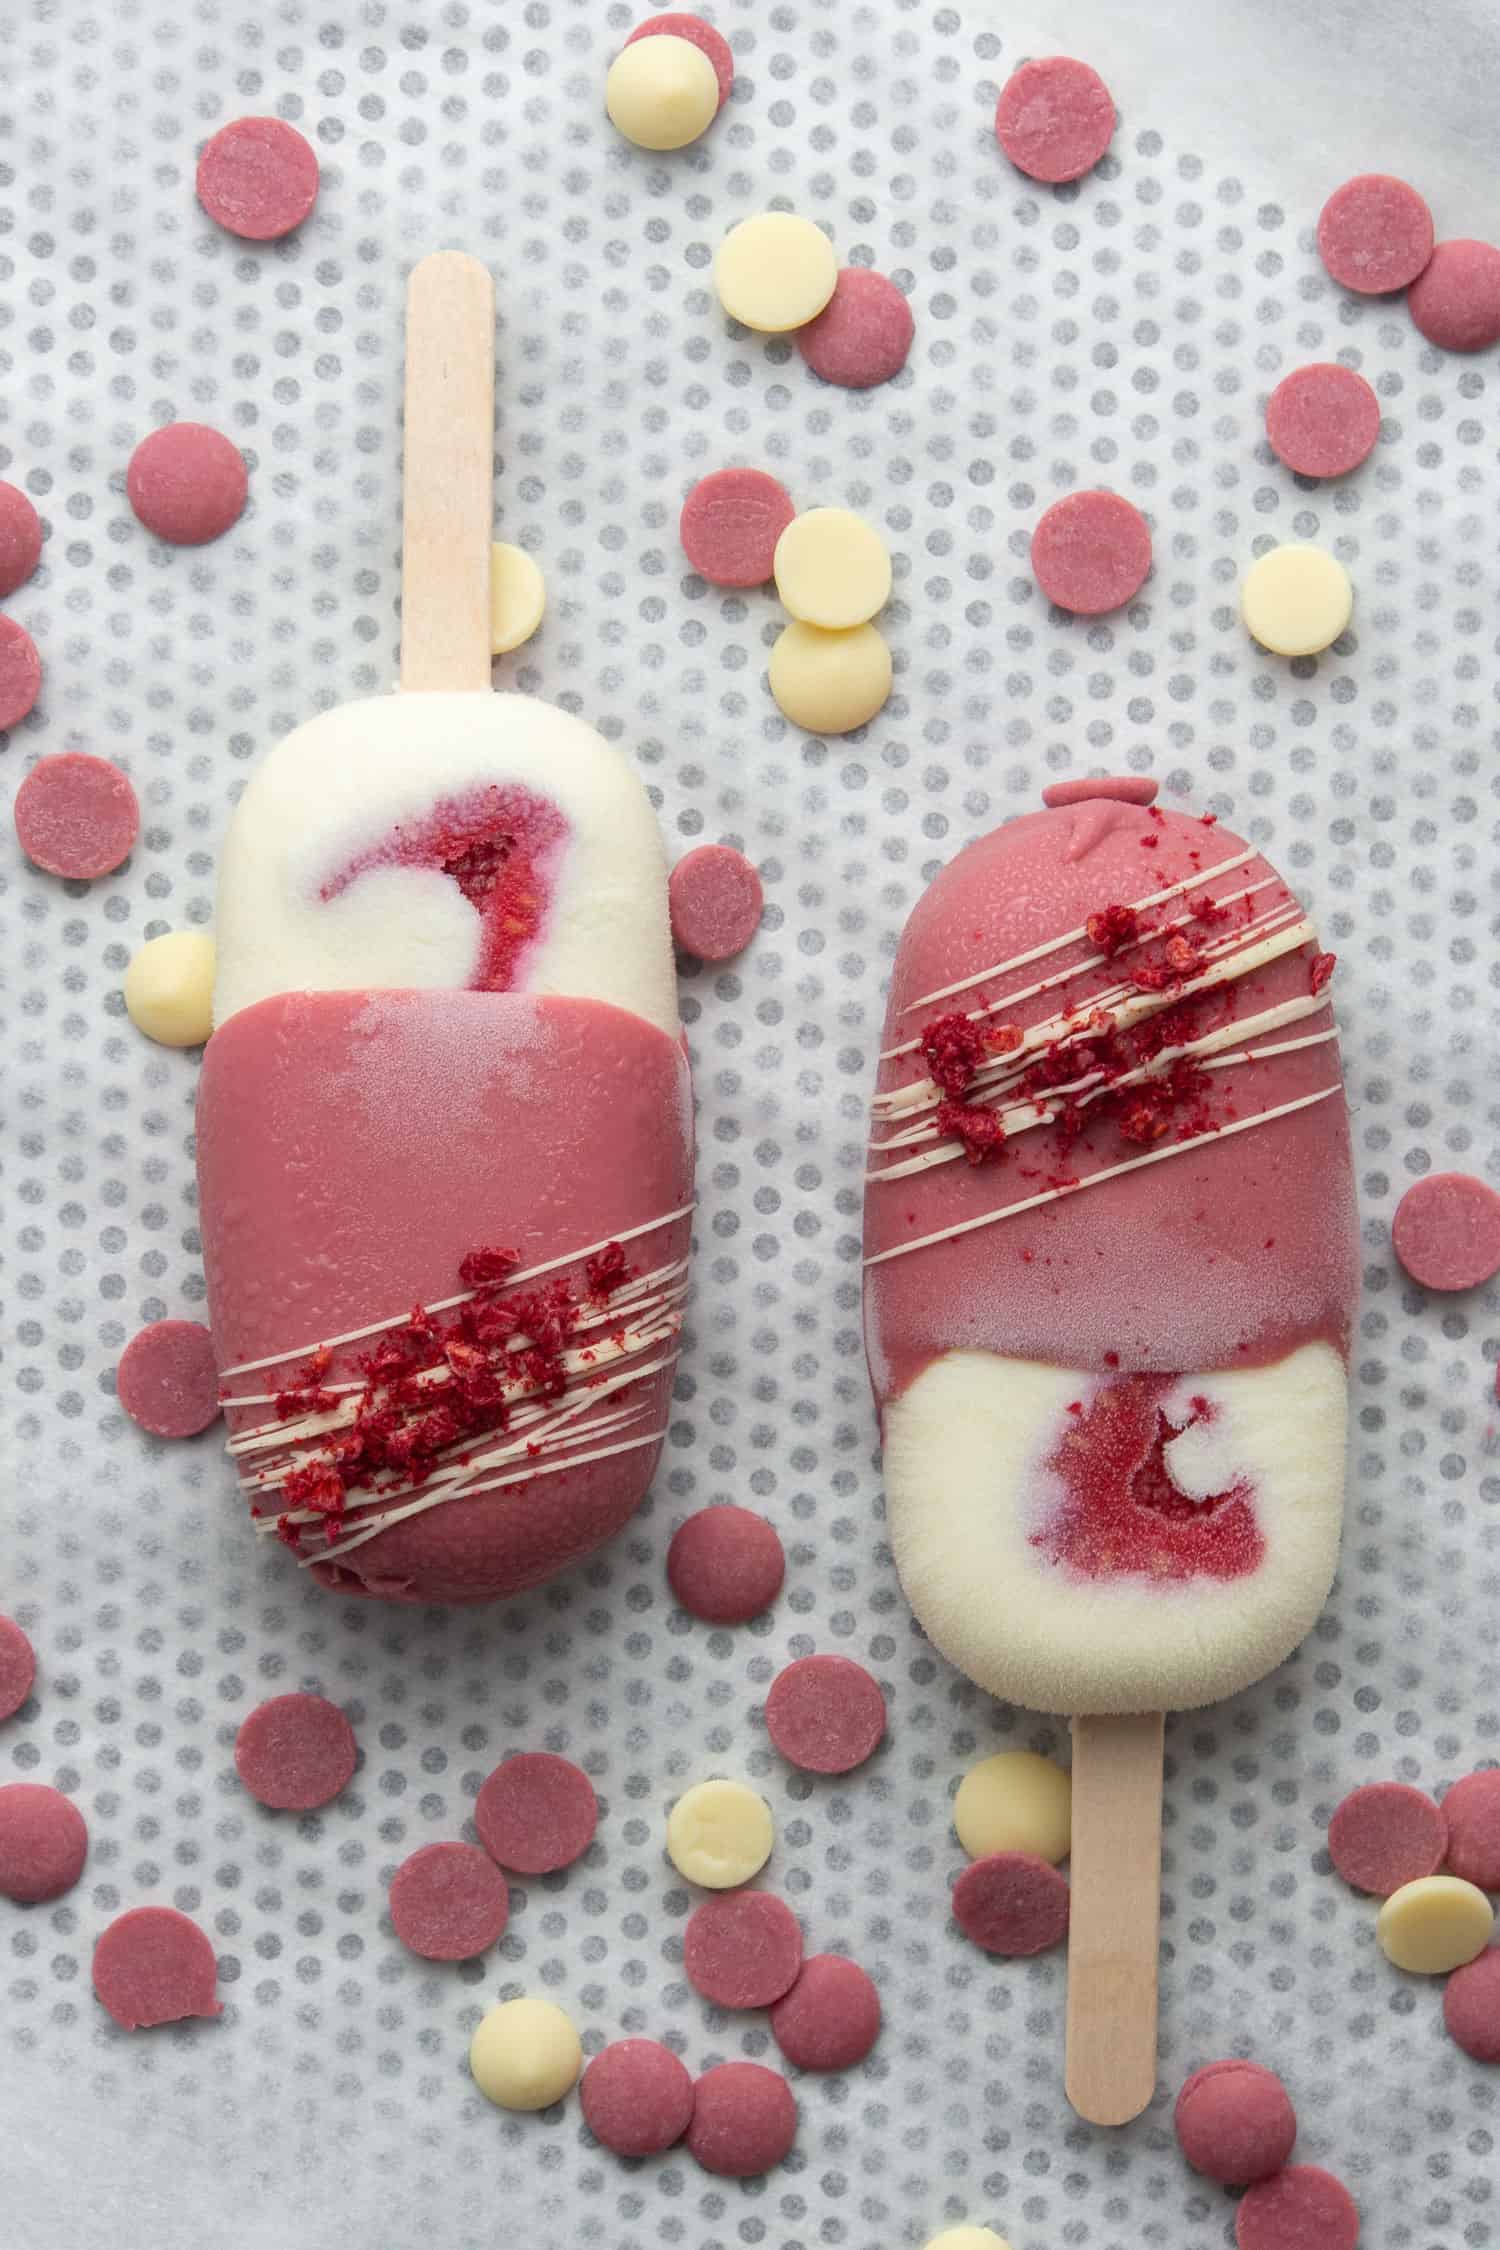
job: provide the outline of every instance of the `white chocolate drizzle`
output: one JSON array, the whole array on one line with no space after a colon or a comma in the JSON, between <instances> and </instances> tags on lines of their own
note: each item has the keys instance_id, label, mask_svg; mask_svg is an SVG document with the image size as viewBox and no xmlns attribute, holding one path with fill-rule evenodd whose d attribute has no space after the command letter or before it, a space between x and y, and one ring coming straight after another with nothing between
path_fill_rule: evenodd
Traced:
<instances>
[{"instance_id":1,"label":"white chocolate drizzle","mask_svg":"<svg viewBox=\"0 0 1500 2250\"><path fill-rule=\"evenodd\" d=\"M1087 941L1087 923L999 963L924 995L907 1004L900 1013L906 1015L1028 965L1076 943ZM1139 913L1195 890L1259 857L1257 849L1252 846L1184 879L1132 902L1134 912Z\"/></svg>"},{"instance_id":2,"label":"white chocolate drizzle","mask_svg":"<svg viewBox=\"0 0 1500 2250\"><path fill-rule=\"evenodd\" d=\"M581 1300L574 1309L567 1348L555 1357L565 1382L559 1396L539 1397L540 1381L523 1370L501 1386L504 1426L465 1436L436 1456L418 1482L396 1470L378 1471L346 1492L346 1513L276 1504L293 1472L336 1463L339 1435L354 1428L367 1403L379 1410L389 1397L385 1385L366 1379L305 1384L335 1402L283 1418L279 1411L235 1431L226 1444L261 1537L299 1538L305 1528L321 1524L329 1536L297 1555L302 1568L336 1560L393 1526L454 1500L503 1489L662 1442L666 1422L632 1430L650 1411L649 1402L620 1395L676 1365L689 1262L685 1256L620 1282L602 1304ZM420 1309L430 1316L483 1298L498 1298L543 1275L583 1262L606 1248L659 1231L690 1215L689 1206ZM220 1380L296 1361L402 1328L414 1317L407 1311L322 1342L232 1366ZM445 1360L401 1378L404 1387L431 1391L436 1405L455 1374ZM228 1409L279 1407L281 1395L273 1392L222 1393ZM520 1357L532 1348L532 1339L518 1331L501 1348Z\"/></svg>"},{"instance_id":3,"label":"white chocolate drizzle","mask_svg":"<svg viewBox=\"0 0 1500 2250\"><path fill-rule=\"evenodd\" d=\"M1187 1140L1102 1168L1067 1185L1055 1187L874 1254L864 1260L866 1268L881 1264L1088 1190L1128 1173L1196 1151L1208 1140L1220 1141L1320 1103L1341 1092L1341 1081L1327 1088L1196 1135Z\"/></svg>"}]
</instances>

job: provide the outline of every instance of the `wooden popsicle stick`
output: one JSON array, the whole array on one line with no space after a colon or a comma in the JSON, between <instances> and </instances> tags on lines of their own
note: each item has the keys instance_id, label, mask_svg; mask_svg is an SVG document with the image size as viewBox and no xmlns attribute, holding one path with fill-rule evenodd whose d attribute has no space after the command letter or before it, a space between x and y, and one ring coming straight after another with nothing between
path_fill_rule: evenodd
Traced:
<instances>
[{"instance_id":1,"label":"wooden popsicle stick","mask_svg":"<svg viewBox=\"0 0 1500 2250\"><path fill-rule=\"evenodd\" d=\"M495 358L493 277L485 264L463 253L445 251L429 255L414 267L408 283L404 429L403 559L400 685L405 690L488 690L491 686L490 596Z\"/></svg>"},{"instance_id":2,"label":"wooden popsicle stick","mask_svg":"<svg viewBox=\"0 0 1500 2250\"><path fill-rule=\"evenodd\" d=\"M1163 1731L1163 1714L1134 1717L1080 1717L1073 1719L1071 1893L1068 1959L1066 2091L1076 2112L1099 2125L1123 2125L1146 2109L1156 2084Z\"/></svg>"}]
</instances>

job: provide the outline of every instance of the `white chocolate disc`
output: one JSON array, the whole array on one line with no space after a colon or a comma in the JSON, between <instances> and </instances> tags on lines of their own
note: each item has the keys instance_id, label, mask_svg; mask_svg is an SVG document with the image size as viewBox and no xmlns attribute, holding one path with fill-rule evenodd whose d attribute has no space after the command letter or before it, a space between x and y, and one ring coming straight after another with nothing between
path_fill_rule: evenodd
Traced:
<instances>
[{"instance_id":1,"label":"white chocolate disc","mask_svg":"<svg viewBox=\"0 0 1500 2250\"><path fill-rule=\"evenodd\" d=\"M868 722L882 708L890 693L892 677L891 651L875 627L866 623L837 633L797 621L787 626L771 650L767 678L774 698L788 720L812 733L844 734Z\"/></svg>"},{"instance_id":2,"label":"white chocolate disc","mask_svg":"<svg viewBox=\"0 0 1500 2250\"><path fill-rule=\"evenodd\" d=\"M546 609L546 587L542 572L530 553L510 543L494 542L491 551L491 654L503 655L522 645L538 630Z\"/></svg>"},{"instance_id":3,"label":"white chocolate disc","mask_svg":"<svg viewBox=\"0 0 1500 2250\"><path fill-rule=\"evenodd\" d=\"M830 630L848 629L869 622L890 598L892 572L890 554L878 532L852 511L835 506L804 511L783 531L775 549L774 572L779 598L794 619Z\"/></svg>"},{"instance_id":4,"label":"white chocolate disc","mask_svg":"<svg viewBox=\"0 0 1500 2250\"><path fill-rule=\"evenodd\" d=\"M1347 572L1332 554L1312 545L1285 545L1271 549L1249 568L1242 587L1242 609L1245 625L1255 640L1273 653L1291 657L1317 654L1331 645L1347 627L1352 612L1353 590Z\"/></svg>"},{"instance_id":5,"label":"white chocolate disc","mask_svg":"<svg viewBox=\"0 0 1500 2250\"><path fill-rule=\"evenodd\" d=\"M725 312L752 330L773 334L796 330L817 316L832 296L837 280L837 260L830 241L812 220L789 213L769 212L743 220L724 237L714 263L715 286Z\"/></svg>"},{"instance_id":6,"label":"white chocolate disc","mask_svg":"<svg viewBox=\"0 0 1500 2250\"><path fill-rule=\"evenodd\" d=\"M713 121L720 107L718 76L711 61L698 45L674 35L647 35L624 46L611 65L606 82L606 109L612 123L627 140L648 151L675 151L697 139Z\"/></svg>"}]
</instances>

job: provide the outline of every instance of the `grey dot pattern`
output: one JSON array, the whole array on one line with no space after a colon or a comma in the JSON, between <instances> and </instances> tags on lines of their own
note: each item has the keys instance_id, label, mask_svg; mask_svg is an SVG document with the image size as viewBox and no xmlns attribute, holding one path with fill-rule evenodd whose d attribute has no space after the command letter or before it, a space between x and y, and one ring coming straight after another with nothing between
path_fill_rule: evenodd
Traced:
<instances>
[{"instance_id":1,"label":"grey dot pattern","mask_svg":"<svg viewBox=\"0 0 1500 2250\"><path fill-rule=\"evenodd\" d=\"M1025 50L978 8L718 0L740 77L708 139L671 159L626 148L602 118L603 71L635 15L617 0L282 0L270 11L153 0L96 10L23 0L8 26L13 123L0 176L0 471L32 492L48 526L44 569L9 605L44 651L44 700L0 753L7 799L35 755L81 745L126 765L143 802L140 848L112 878L57 884L0 846L6 1289L0 1599L38 1643L38 1691L0 1735L0 1780L50 1779L85 1808L93 1842L84 1884L53 1907L0 1909L0 2201L14 2250L114 2243L132 2213L157 2245L489 2245L509 2227L536 2250L906 2249L963 2216L1001 2227L1019 2250L1226 2245L1233 2207L1178 2162L1169 2097L1190 2066L1238 2050L1280 2065L1303 2109L1302 2154L1342 2173L1383 2250L1495 2245L1497 2083L1443 2038L1438 1988L1391 1972L1321 1849L1330 1808L1356 1782L1391 1775L1434 1788L1500 1754L1494 1288L1445 1302L1405 1282L1387 1245L1399 1193L1432 1167L1498 1172L1496 1041L1492 362L1433 353L1396 305L1343 297L1315 261L1311 211L1173 141L1168 118L1123 116L1110 157L1078 187L1037 190L1000 159L990 127L998 85ZM127 1425L112 1395L115 1358L140 1324L203 1304L190 1135L196 1059L147 1047L123 1017L121 972L146 936L211 921L217 844L252 759L301 718L394 680L401 298L405 266L443 242L481 250L501 282L497 530L542 561L551 599L545 631L496 675L580 711L638 761L673 851L724 838L761 866L769 905L748 955L682 985L701 1108L696 1288L665 1462L641 1515L607 1552L524 1601L450 1616L334 1602L251 1543L213 1437L167 1448ZM861 1148L885 979L903 918L936 867L1055 778L1094 769L1156 773L1166 801L1212 810L1274 856L1313 902L1338 956L1366 1252L1344 1570L1302 1654L1260 1689L1169 1728L1160 2096L1124 2134L1081 2126L1060 2094L1064 1962L990 1963L953 1929L951 1794L970 1760L1009 1743L1066 1753L1063 1725L989 1703L921 1642L892 1573L858 1329ZM688 1894L661 1848L670 1800L714 1771L749 1777L773 1804L779 1840L769 1872L818 1949L848 1949L881 1986L886 2033L860 2070L798 2081L799 2146L765 2181L717 2182L680 2155L624 2166L591 2144L573 2101L537 2120L493 2112L465 2076L467 2033L494 1998L540 1990L571 2009L591 2050L625 2033L665 2037L693 2065L774 2054L765 2020L706 2009L681 1971ZM675 512L693 477L743 460L879 523L895 555L893 700L858 737L822 742L787 727L763 686L775 599L720 594L684 571ZM403 1954L384 1914L389 1873L419 1843L463 1833L489 1766L513 1747L556 1749L588 1768L605 1816L582 1864L515 1889L512 1924L492 1959L440 1971ZM912 296L916 348L889 387L847 395L717 312L707 269L727 226L767 205L806 211ZM224 2020L128 2037L89 1992L91 1944L116 1910L155 1901L194 1913L219 1949ZM1102 481L1133 497L1154 523L1155 573L1126 614L1093 623L1047 613L1026 568L1032 522L1064 490ZM299 124L320 151L322 202L297 238L262 249L219 234L192 199L196 146L229 117L260 110ZM339 1804L302 1820L262 1813L234 1780L233 1733L259 1698L300 1686L334 1695L357 1723L362 1768ZM201 551L157 547L123 498L130 447L173 416L215 422L247 453L252 504L233 534ZM832 1648L872 1668L892 1708L886 1748L842 1782L797 1776L769 1751L761 1707L782 1662ZM732 1633L687 1620L666 1593L665 1544L688 1510L728 1498L765 1510L788 1546L788 1588L772 1616ZM1284 473L1263 442L1263 398L1289 367L1322 355L1359 367L1382 398L1382 442L1361 475L1328 487ZM1293 537L1329 543L1357 584L1354 627L1323 659L1277 663L1243 636L1235 584L1254 554Z\"/></svg>"}]
</instances>

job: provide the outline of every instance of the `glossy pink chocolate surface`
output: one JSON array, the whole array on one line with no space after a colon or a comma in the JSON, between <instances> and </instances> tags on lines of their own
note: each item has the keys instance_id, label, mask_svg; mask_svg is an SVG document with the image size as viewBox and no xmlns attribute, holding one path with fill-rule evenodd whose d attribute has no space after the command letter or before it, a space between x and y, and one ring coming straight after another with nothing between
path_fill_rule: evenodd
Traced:
<instances>
[{"instance_id":1,"label":"glossy pink chocolate surface","mask_svg":"<svg viewBox=\"0 0 1500 2250\"><path fill-rule=\"evenodd\" d=\"M317 1343L461 1294L460 1263L477 1249L514 1249L521 1272L624 1234L628 1267L642 1274L685 1259L692 1187L692 1118L687 1066L680 1046L636 1015L593 1000L469 991L286 994L239 1011L216 1032L205 1055L197 1112L199 1174L210 1313L221 1372L276 1354L276 1366L224 1379L230 1397L277 1390ZM648 1440L611 1457L444 1502L314 1570L338 1590L453 1604L509 1595L548 1576L617 1531L638 1503L656 1466L670 1396L671 1364L610 1398L610 1411L641 1410L612 1435ZM322 1381L357 1380L369 1339L334 1349ZM229 1406L230 1434L266 1422L268 1408ZM578 1261L554 1269L584 1296L585 1270ZM322 1528L315 1525L301 1551L316 1558ZM358 1494L349 1494L349 1527L356 1528Z\"/></svg>"},{"instance_id":2,"label":"glossy pink chocolate surface","mask_svg":"<svg viewBox=\"0 0 1500 2250\"><path fill-rule=\"evenodd\" d=\"M940 1354L967 1347L1083 1370L1161 1373L1264 1365L1317 1338L1346 1353L1358 1276L1351 1156L1336 1041L1300 1044L1332 1028L1327 1000L1313 1007L1331 968L1312 934L1292 951L1182 1005L1174 1021L1189 1040L1292 1002L1309 1004L1288 1027L1249 1035L1249 1043L1291 1050L1211 1073L1193 1096L1165 1109L1158 1139L1144 1139L1122 1090L1080 1111L1075 1132L1051 1123L1016 1134L985 1162L953 1161L866 1188L865 1247L869 1259L1037 1196L1038 1206L867 1267L866 1338L876 1394L883 1406ZM1100 799L1022 816L964 849L915 905L897 957L882 1048L910 1042L944 1016L988 1008L978 1028L1026 1031L1067 1008L1071 1033L1101 997L1163 962L1165 936L1011 1003L1009 996L1087 961L1100 947L1085 935L1028 963L1001 968L1103 913L1188 881L1188 891L1138 915L1142 934L1187 917L1186 942L1196 949L1249 947L1262 924L1294 926L1297 902L1268 865L1228 831L1190 816ZM880 1064L881 1095L925 1078L928 1065L919 1049ZM1052 1192L1156 1152L1164 1157L1081 1192ZM1328 1097L1261 1125L1248 1120L1320 1092ZM1077 1076L1097 1051L1072 1045L1066 1076ZM923 999L984 970L997 970L954 995ZM874 1152L873 1173L914 1153ZM1249 891L1220 916L1215 902Z\"/></svg>"}]
</instances>

